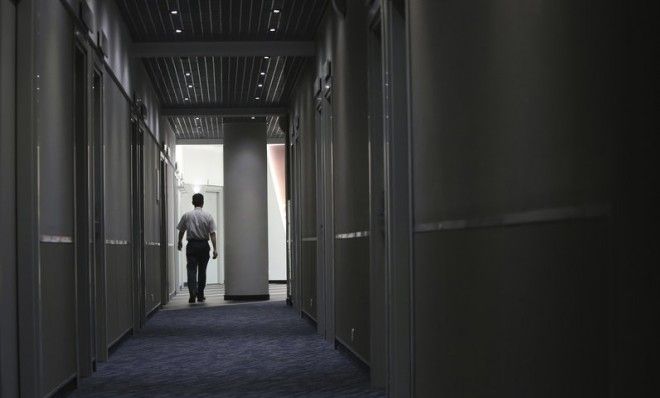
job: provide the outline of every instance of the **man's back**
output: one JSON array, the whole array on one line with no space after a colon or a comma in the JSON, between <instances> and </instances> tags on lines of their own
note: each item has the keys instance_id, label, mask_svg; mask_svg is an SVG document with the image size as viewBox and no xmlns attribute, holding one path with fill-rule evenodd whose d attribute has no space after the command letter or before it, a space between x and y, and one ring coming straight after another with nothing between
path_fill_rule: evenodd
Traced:
<instances>
[{"instance_id":1,"label":"man's back","mask_svg":"<svg viewBox=\"0 0 660 398\"><path fill-rule=\"evenodd\" d=\"M196 207L195 209L187 212L183 215L177 227L178 231L186 231L187 235L187 240L209 240L210 234L216 231L216 225L212 216L200 207Z\"/></svg>"}]
</instances>

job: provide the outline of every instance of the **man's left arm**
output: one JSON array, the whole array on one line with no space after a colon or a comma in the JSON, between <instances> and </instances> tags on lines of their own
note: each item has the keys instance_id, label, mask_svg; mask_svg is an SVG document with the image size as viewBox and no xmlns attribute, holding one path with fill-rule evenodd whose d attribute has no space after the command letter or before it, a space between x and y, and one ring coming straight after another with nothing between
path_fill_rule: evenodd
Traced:
<instances>
[{"instance_id":1,"label":"man's left arm","mask_svg":"<svg viewBox=\"0 0 660 398\"><path fill-rule=\"evenodd\" d=\"M213 247L213 259L216 259L218 256L216 242L216 232L212 232L210 233L210 237Z\"/></svg>"},{"instance_id":2,"label":"man's left arm","mask_svg":"<svg viewBox=\"0 0 660 398\"><path fill-rule=\"evenodd\" d=\"M213 259L216 259L218 255L217 251L216 240L216 233L217 229L215 221L211 216L210 221L210 229L211 231L209 235L213 246Z\"/></svg>"}]
</instances>

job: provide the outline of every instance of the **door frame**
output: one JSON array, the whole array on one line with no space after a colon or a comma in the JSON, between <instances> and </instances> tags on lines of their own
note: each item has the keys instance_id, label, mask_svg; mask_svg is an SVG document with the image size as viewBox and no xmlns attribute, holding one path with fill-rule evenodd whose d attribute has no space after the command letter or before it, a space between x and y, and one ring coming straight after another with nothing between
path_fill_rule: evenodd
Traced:
<instances>
[{"instance_id":1,"label":"door frame","mask_svg":"<svg viewBox=\"0 0 660 398\"><path fill-rule=\"evenodd\" d=\"M316 130L318 134L316 142L317 220L317 327L319 333L335 345L334 253L335 239L334 216L334 118L332 102L332 85L331 64L329 60L325 63L325 75L319 78L315 94L316 106Z\"/></svg>"},{"instance_id":2,"label":"door frame","mask_svg":"<svg viewBox=\"0 0 660 398\"><path fill-rule=\"evenodd\" d=\"M138 107L134 105L131 111L131 198L132 240L131 244L132 254L132 295L133 317L133 331L140 330L146 321L145 304L145 280L144 276L145 258L144 231L144 146L145 132L139 122Z\"/></svg>"},{"instance_id":3,"label":"door frame","mask_svg":"<svg viewBox=\"0 0 660 398\"><path fill-rule=\"evenodd\" d=\"M95 304L95 325L96 357L98 361L106 361L108 357L107 324L107 278L106 255L105 226L105 172L104 139L104 70L102 62L95 53L91 61L92 65L90 87L92 94L89 100L93 103L91 108L93 149L90 153L93 158L93 178L94 188L92 192L93 196L93 235L94 249L93 256L94 260L95 288L93 297Z\"/></svg>"},{"instance_id":4,"label":"door frame","mask_svg":"<svg viewBox=\"0 0 660 398\"><path fill-rule=\"evenodd\" d=\"M34 0L23 0L16 4L16 37L21 37L23 44L16 48L16 73L16 131L22 134L16 134L16 179L22 183L16 186L16 202L22 204L16 208L16 251L21 254L21 272L17 272L17 281L18 291L24 292L18 302L18 320L19 386L21 395L28 397L40 396L42 375L41 320L40 245L38 174L38 135L35 122L37 113L34 95L37 83L33 77L35 73L35 59L36 35L34 27L37 19L37 8Z\"/></svg>"},{"instance_id":5,"label":"door frame","mask_svg":"<svg viewBox=\"0 0 660 398\"><path fill-rule=\"evenodd\" d=\"M72 107L74 126L73 146L74 150L74 167L72 171L72 177L74 181L74 236L76 303L76 339L77 379L91 376L95 368L96 328L94 290L95 285L94 258L94 186L94 129L92 113L93 103L92 95L93 51L77 29L74 40L73 79L73 90L74 102Z\"/></svg>"},{"instance_id":6,"label":"door frame","mask_svg":"<svg viewBox=\"0 0 660 398\"><path fill-rule=\"evenodd\" d=\"M369 268L370 344L370 368L371 382L374 387L383 388L387 385L387 286L385 260L386 247L385 198L385 187L384 162L386 149L383 131L384 126L383 109L384 103L383 88L382 13L380 0L368 0L367 39L368 99L369 161L369 243L370 263Z\"/></svg>"},{"instance_id":7,"label":"door frame","mask_svg":"<svg viewBox=\"0 0 660 398\"><path fill-rule=\"evenodd\" d=\"M414 375L413 304L412 293L414 254L413 234L412 147L411 139L409 87L410 83L409 60L409 37L407 16L409 12L410 0L381 0L383 68L383 129L385 149L384 154L386 243L387 315L387 339L388 353L387 390L390 396L403 397L414 397L413 383Z\"/></svg>"},{"instance_id":8,"label":"door frame","mask_svg":"<svg viewBox=\"0 0 660 398\"><path fill-rule=\"evenodd\" d=\"M168 164L164 155L160 152L160 172L159 181L160 187L159 191L160 211L160 242L161 254L160 258L161 266L161 305L165 305L169 300L169 283L168 260L168 205L168 193L167 189L168 179L167 172Z\"/></svg>"}]
</instances>

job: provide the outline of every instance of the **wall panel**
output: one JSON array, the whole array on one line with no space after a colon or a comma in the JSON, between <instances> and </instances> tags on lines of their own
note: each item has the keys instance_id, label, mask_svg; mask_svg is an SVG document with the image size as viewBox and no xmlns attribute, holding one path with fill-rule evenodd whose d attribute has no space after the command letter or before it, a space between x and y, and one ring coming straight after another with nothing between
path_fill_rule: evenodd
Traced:
<instances>
[{"instance_id":1,"label":"wall panel","mask_svg":"<svg viewBox=\"0 0 660 398\"><path fill-rule=\"evenodd\" d=\"M39 381L44 394L51 392L65 382L71 379L77 373L76 352L76 302L74 245L65 243L42 243L41 248L41 275L43 283L41 292L42 302L42 343L43 379Z\"/></svg>"},{"instance_id":2,"label":"wall panel","mask_svg":"<svg viewBox=\"0 0 660 398\"><path fill-rule=\"evenodd\" d=\"M301 309L316 320L317 314L316 278L316 254L317 242L315 241L303 241L302 244L301 254L302 288L302 302Z\"/></svg>"},{"instance_id":3,"label":"wall panel","mask_svg":"<svg viewBox=\"0 0 660 398\"><path fill-rule=\"evenodd\" d=\"M160 158L158 146L151 136L146 134L144 144L144 204L145 208L144 213L145 264L144 270L145 274L145 311L149 312L160 304L161 278L161 260L160 245L161 237L160 233L161 229L160 196Z\"/></svg>"},{"instance_id":4,"label":"wall panel","mask_svg":"<svg viewBox=\"0 0 660 398\"><path fill-rule=\"evenodd\" d=\"M332 165L334 192L334 202L334 233L341 234L369 231L369 171L367 79L366 12L364 2L347 2L346 17L340 17L333 11L334 22L327 25L326 34L332 35L332 44L329 57L320 59L332 61L333 157ZM336 335L365 360L369 361L369 238L352 239L336 239L334 257ZM351 339L351 329L355 329L354 339Z\"/></svg>"},{"instance_id":5,"label":"wall panel","mask_svg":"<svg viewBox=\"0 0 660 398\"><path fill-rule=\"evenodd\" d=\"M74 237L74 152L72 99L73 65L73 30L71 18L59 2L44 2L38 2L40 15L48 15L48 18L39 18L35 49L36 95L35 102L36 110L35 127L39 142L39 229L40 235ZM40 384L42 393L46 394L68 380L77 372L76 357L76 292L73 244L42 243L40 257L41 320L42 378ZM88 264L79 264L82 268Z\"/></svg>"},{"instance_id":6,"label":"wall panel","mask_svg":"<svg viewBox=\"0 0 660 398\"><path fill-rule=\"evenodd\" d=\"M421 397L439 391L450 396L602 397L607 395L608 307L610 260L608 254L608 228L606 219L534 224L511 227L474 229L418 234L415 241L417 263L415 275L415 321L416 393Z\"/></svg>"},{"instance_id":7,"label":"wall panel","mask_svg":"<svg viewBox=\"0 0 660 398\"><path fill-rule=\"evenodd\" d=\"M617 173L614 151L618 121L610 116L620 112L613 94L620 63L612 62L621 46L620 13L608 3L592 9L579 2L480 1L468 3L457 1L409 0L409 26L414 217L417 227L414 260L414 385L417 396L608 396L609 324L612 233L606 221L561 221L515 226L495 224L482 228L421 233L421 229L441 223L460 227L515 214L521 223L534 221L524 212L569 209L578 212L586 206L613 205L613 180Z\"/></svg>"},{"instance_id":8,"label":"wall panel","mask_svg":"<svg viewBox=\"0 0 660 398\"><path fill-rule=\"evenodd\" d=\"M16 70L16 7L10 0L0 0L0 230L6 232L0 242L0 252L3 258L0 268L0 299L3 304L0 311L1 322L0 327L0 396L18 396L17 314L16 309L17 292L16 245L15 235L16 227L16 152L15 88Z\"/></svg>"},{"instance_id":9,"label":"wall panel","mask_svg":"<svg viewBox=\"0 0 660 398\"><path fill-rule=\"evenodd\" d=\"M131 248L129 244L106 244L107 280L107 332L108 344L110 345L125 333L132 328L133 312L132 314L133 304L132 289L133 285L132 274L132 267Z\"/></svg>"},{"instance_id":10,"label":"wall panel","mask_svg":"<svg viewBox=\"0 0 660 398\"><path fill-rule=\"evenodd\" d=\"M335 299L336 311L336 337L347 345L364 360L368 363L370 356L370 322L369 299L369 267L364 265L369 265L369 238L358 238L354 239L338 239L335 243L335 281L337 288Z\"/></svg>"},{"instance_id":11,"label":"wall panel","mask_svg":"<svg viewBox=\"0 0 660 398\"><path fill-rule=\"evenodd\" d=\"M133 290L132 269L133 265L130 253L131 229L130 145L129 104L119 88L107 72L104 77L104 146L105 174L105 211L107 306L107 334L108 344L112 344L115 340L132 327L132 300Z\"/></svg>"}]
</instances>

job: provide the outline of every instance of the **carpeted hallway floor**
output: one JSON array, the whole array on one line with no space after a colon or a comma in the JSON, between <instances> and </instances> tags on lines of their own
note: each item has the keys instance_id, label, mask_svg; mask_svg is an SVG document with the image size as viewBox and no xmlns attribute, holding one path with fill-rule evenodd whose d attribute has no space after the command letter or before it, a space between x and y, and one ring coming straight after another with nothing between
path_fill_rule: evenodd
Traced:
<instances>
[{"instance_id":1,"label":"carpeted hallway floor","mask_svg":"<svg viewBox=\"0 0 660 398\"><path fill-rule=\"evenodd\" d=\"M336 350L316 334L314 328L298 316L297 312L280 301L171 311L160 311L149 320L144 330L125 341L110 357L108 362L100 364L97 372L69 396L75 397L302 397L382 397L383 393L369 389L368 374L344 354Z\"/></svg>"}]
</instances>

